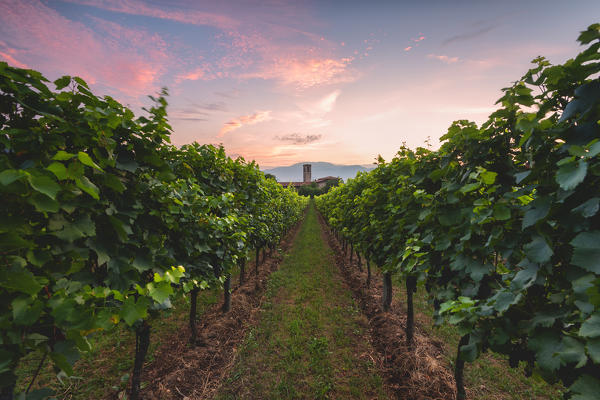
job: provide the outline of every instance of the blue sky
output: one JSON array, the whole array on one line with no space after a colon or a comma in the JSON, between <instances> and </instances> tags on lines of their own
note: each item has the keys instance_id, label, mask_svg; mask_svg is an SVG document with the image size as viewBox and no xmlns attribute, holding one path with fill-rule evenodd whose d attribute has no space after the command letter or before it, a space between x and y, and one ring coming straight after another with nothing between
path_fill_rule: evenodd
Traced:
<instances>
[{"instance_id":1,"label":"blue sky","mask_svg":"<svg viewBox=\"0 0 600 400\"><path fill-rule=\"evenodd\" d=\"M66 1L0 0L0 58L12 65L36 69L53 79L66 74L84 77L99 95L109 94L138 111L163 85L170 89L170 120L174 129L173 142L179 145L192 142L223 144L230 155L254 159L263 167L292 164L301 161L326 161L348 164L370 164L379 154L390 159L403 142L412 147L423 145L429 136L434 147L454 119L466 119L482 122L494 108L494 101L501 96L500 89L515 81L528 69L530 60L544 54L552 63L562 63L580 50L575 40L579 32L600 18L600 1L380 1L214 1L72 0Z\"/></svg>"}]
</instances>

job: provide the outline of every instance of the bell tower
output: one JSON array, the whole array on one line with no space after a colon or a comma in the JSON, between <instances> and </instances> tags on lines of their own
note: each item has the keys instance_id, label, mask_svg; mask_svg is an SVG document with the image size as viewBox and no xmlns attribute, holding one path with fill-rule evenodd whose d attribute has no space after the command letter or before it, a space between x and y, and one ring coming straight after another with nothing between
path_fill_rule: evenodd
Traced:
<instances>
[{"instance_id":1,"label":"bell tower","mask_svg":"<svg viewBox=\"0 0 600 400\"><path fill-rule=\"evenodd\" d=\"M311 181L311 164L303 164L303 182L308 183L312 182Z\"/></svg>"}]
</instances>

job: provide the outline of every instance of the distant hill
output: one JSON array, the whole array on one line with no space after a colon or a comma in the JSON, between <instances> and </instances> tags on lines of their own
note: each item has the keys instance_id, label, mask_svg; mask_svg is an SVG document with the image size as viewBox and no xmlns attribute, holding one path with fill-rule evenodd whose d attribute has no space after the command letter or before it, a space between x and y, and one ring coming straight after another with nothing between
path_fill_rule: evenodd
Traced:
<instances>
[{"instance_id":1,"label":"distant hill","mask_svg":"<svg viewBox=\"0 0 600 400\"><path fill-rule=\"evenodd\" d=\"M367 171L372 169L375 167L366 167L362 165L338 165L326 162L302 162L287 166L277 167L263 170L263 172L275 175L278 181L303 181L303 173L302 164L311 164L312 176L312 180L328 176L333 176L342 178L345 182L349 178L354 178L358 171Z\"/></svg>"}]
</instances>

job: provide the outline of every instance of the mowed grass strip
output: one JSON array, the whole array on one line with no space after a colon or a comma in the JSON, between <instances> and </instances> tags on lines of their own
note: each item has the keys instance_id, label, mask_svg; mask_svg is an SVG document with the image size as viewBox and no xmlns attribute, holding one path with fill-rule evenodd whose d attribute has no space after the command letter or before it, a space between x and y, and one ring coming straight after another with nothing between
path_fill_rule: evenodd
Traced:
<instances>
[{"instance_id":1,"label":"mowed grass strip","mask_svg":"<svg viewBox=\"0 0 600 400\"><path fill-rule=\"evenodd\" d=\"M312 399L331 398L358 399L389 398L372 356L373 351L367 340L367 321L354 302L348 289L344 287L338 270L334 263L332 251L323 240L312 202L310 208L292 249L284 258L279 270L270 276L260 323L249 334L238 354L237 361L216 398L221 399Z\"/></svg>"}]
</instances>

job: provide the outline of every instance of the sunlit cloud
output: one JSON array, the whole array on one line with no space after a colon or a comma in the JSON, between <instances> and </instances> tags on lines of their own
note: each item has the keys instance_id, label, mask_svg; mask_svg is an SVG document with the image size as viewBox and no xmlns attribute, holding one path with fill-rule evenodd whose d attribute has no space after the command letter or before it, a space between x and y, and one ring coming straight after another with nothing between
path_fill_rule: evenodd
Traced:
<instances>
[{"instance_id":1,"label":"sunlit cloud","mask_svg":"<svg viewBox=\"0 0 600 400\"><path fill-rule=\"evenodd\" d=\"M194 81L201 79L208 79L205 69L202 66L191 71L177 76L176 81L177 82L181 82L185 80L189 80Z\"/></svg>"},{"instance_id":2,"label":"sunlit cloud","mask_svg":"<svg viewBox=\"0 0 600 400\"><path fill-rule=\"evenodd\" d=\"M408 46L404 48L405 53L406 52L410 51L413 47L412 46Z\"/></svg>"},{"instance_id":3,"label":"sunlit cloud","mask_svg":"<svg viewBox=\"0 0 600 400\"><path fill-rule=\"evenodd\" d=\"M225 123L221 129L218 135L219 138L223 137L227 133L240 128L246 125L251 125L262 122L267 121L271 119L271 111L259 111L253 114L242 116L235 118Z\"/></svg>"},{"instance_id":4,"label":"sunlit cloud","mask_svg":"<svg viewBox=\"0 0 600 400\"><path fill-rule=\"evenodd\" d=\"M322 112L327 113L331 112L341 92L340 90L336 90L323 98L318 104L318 106Z\"/></svg>"},{"instance_id":5,"label":"sunlit cloud","mask_svg":"<svg viewBox=\"0 0 600 400\"><path fill-rule=\"evenodd\" d=\"M241 77L246 79L257 78L268 80L273 79L285 85L289 85L301 89L305 89L317 86L351 82L358 78L357 73L348 68L353 59L349 58L334 59L330 58L312 59L283 58L277 60L273 63L265 66L258 71L242 74Z\"/></svg>"},{"instance_id":6,"label":"sunlit cloud","mask_svg":"<svg viewBox=\"0 0 600 400\"><path fill-rule=\"evenodd\" d=\"M455 63L459 61L459 58L457 57L450 57L446 55L442 55L428 54L428 56L427 57L431 59L436 59L445 63L450 64Z\"/></svg>"},{"instance_id":7,"label":"sunlit cloud","mask_svg":"<svg viewBox=\"0 0 600 400\"><path fill-rule=\"evenodd\" d=\"M27 69L28 68L29 68L26 64L22 63L14 58L13 56L16 52L16 50L8 48L3 47L1 49L5 51L0 51L0 60L2 60L6 62L10 65L14 67Z\"/></svg>"}]
</instances>

